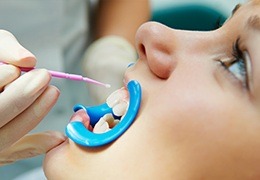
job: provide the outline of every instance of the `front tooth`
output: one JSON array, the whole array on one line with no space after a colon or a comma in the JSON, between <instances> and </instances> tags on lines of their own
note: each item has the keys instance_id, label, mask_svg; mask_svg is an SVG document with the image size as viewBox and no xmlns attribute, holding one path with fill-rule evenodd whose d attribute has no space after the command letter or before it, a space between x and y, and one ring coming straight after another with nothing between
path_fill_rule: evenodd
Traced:
<instances>
[{"instance_id":1,"label":"front tooth","mask_svg":"<svg viewBox=\"0 0 260 180\"><path fill-rule=\"evenodd\" d=\"M112 110L115 115L118 116L123 116L125 113L128 106L128 103L124 101L123 101L118 104L114 106Z\"/></svg>"},{"instance_id":2,"label":"front tooth","mask_svg":"<svg viewBox=\"0 0 260 180\"><path fill-rule=\"evenodd\" d=\"M105 118L101 118L96 124L94 127L93 132L96 133L103 133L109 130L109 126L108 123L103 119Z\"/></svg>"},{"instance_id":3,"label":"front tooth","mask_svg":"<svg viewBox=\"0 0 260 180\"><path fill-rule=\"evenodd\" d=\"M107 99L106 102L110 108L111 108L117 104L119 102L120 96L119 90L117 90L111 94Z\"/></svg>"},{"instance_id":4,"label":"front tooth","mask_svg":"<svg viewBox=\"0 0 260 180\"><path fill-rule=\"evenodd\" d=\"M108 106L112 108L113 107L121 101L122 101L122 100L127 98L127 90L126 92L125 88L120 88L122 89L119 89L114 92L107 98L106 102L108 105Z\"/></svg>"}]
</instances>

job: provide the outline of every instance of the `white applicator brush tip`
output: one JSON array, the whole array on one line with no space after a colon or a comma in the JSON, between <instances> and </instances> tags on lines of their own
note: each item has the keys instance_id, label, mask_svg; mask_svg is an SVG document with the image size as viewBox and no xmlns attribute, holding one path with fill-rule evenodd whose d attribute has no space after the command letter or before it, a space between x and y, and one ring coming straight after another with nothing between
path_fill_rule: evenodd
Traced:
<instances>
[{"instance_id":1,"label":"white applicator brush tip","mask_svg":"<svg viewBox=\"0 0 260 180\"><path fill-rule=\"evenodd\" d=\"M107 88L110 88L112 86L109 84L105 84L106 89Z\"/></svg>"}]
</instances>

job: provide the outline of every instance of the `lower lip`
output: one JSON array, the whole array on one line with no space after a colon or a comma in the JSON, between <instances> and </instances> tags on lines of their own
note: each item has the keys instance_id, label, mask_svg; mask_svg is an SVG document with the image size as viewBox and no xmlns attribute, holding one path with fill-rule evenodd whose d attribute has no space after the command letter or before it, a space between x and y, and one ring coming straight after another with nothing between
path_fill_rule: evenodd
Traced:
<instances>
[{"instance_id":1,"label":"lower lip","mask_svg":"<svg viewBox=\"0 0 260 180\"><path fill-rule=\"evenodd\" d=\"M85 120L86 121L88 117L87 116L86 112L82 109L77 111L71 116L73 117L71 117L69 122L78 121L83 122L83 124Z\"/></svg>"},{"instance_id":2,"label":"lower lip","mask_svg":"<svg viewBox=\"0 0 260 180\"><path fill-rule=\"evenodd\" d=\"M92 131L93 129L90 124L90 119L88 115L85 111L86 110L81 109L77 111L72 115L72 116L69 122L78 121L82 122L88 130Z\"/></svg>"}]
</instances>

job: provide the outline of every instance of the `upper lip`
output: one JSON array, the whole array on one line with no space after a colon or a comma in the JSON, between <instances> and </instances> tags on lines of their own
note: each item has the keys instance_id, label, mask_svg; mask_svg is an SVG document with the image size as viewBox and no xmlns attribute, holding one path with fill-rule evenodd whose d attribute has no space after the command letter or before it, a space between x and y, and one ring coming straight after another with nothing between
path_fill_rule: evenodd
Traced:
<instances>
[{"instance_id":1,"label":"upper lip","mask_svg":"<svg viewBox=\"0 0 260 180\"><path fill-rule=\"evenodd\" d=\"M127 84L129 83L129 79L125 74L123 81L123 85L127 90Z\"/></svg>"},{"instance_id":2,"label":"upper lip","mask_svg":"<svg viewBox=\"0 0 260 180\"><path fill-rule=\"evenodd\" d=\"M71 119L70 117L70 122L73 121L82 121L80 122L86 121L88 117L87 116L86 112L82 109L81 109L77 111L72 115Z\"/></svg>"}]
</instances>

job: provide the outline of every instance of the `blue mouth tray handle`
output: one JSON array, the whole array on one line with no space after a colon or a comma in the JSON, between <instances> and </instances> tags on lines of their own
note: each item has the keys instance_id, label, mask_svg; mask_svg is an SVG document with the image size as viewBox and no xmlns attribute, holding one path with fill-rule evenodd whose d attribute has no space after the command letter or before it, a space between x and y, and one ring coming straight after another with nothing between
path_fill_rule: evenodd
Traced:
<instances>
[{"instance_id":1,"label":"blue mouth tray handle","mask_svg":"<svg viewBox=\"0 0 260 180\"><path fill-rule=\"evenodd\" d=\"M94 126L97 122L98 122L100 118L104 116L105 114L109 114L109 113L113 114L112 109L113 108L111 108L106 104L108 103L103 103L105 104L97 105L99 106L86 107L80 104L74 106L74 112L79 111L77 110L83 109L87 112L90 118L90 123L93 128ZM113 116L116 118L116 117L114 114Z\"/></svg>"},{"instance_id":2,"label":"blue mouth tray handle","mask_svg":"<svg viewBox=\"0 0 260 180\"><path fill-rule=\"evenodd\" d=\"M128 109L125 115L116 126L111 129L111 130L104 133L98 134L92 132L85 128L82 122L75 121L68 124L65 131L67 136L76 143L82 146L93 147L97 147L105 145L112 142L122 135L130 126L133 122L139 110L141 102L141 86L137 81L133 80L128 83L127 87L129 92L129 104ZM106 104L101 104L103 105L93 107L93 108L89 107L87 108L81 105L74 106L74 111L81 109L85 109L90 117L91 124L95 124L99 119L101 117L108 112L108 113L112 113L111 107L110 109Z\"/></svg>"}]
</instances>

